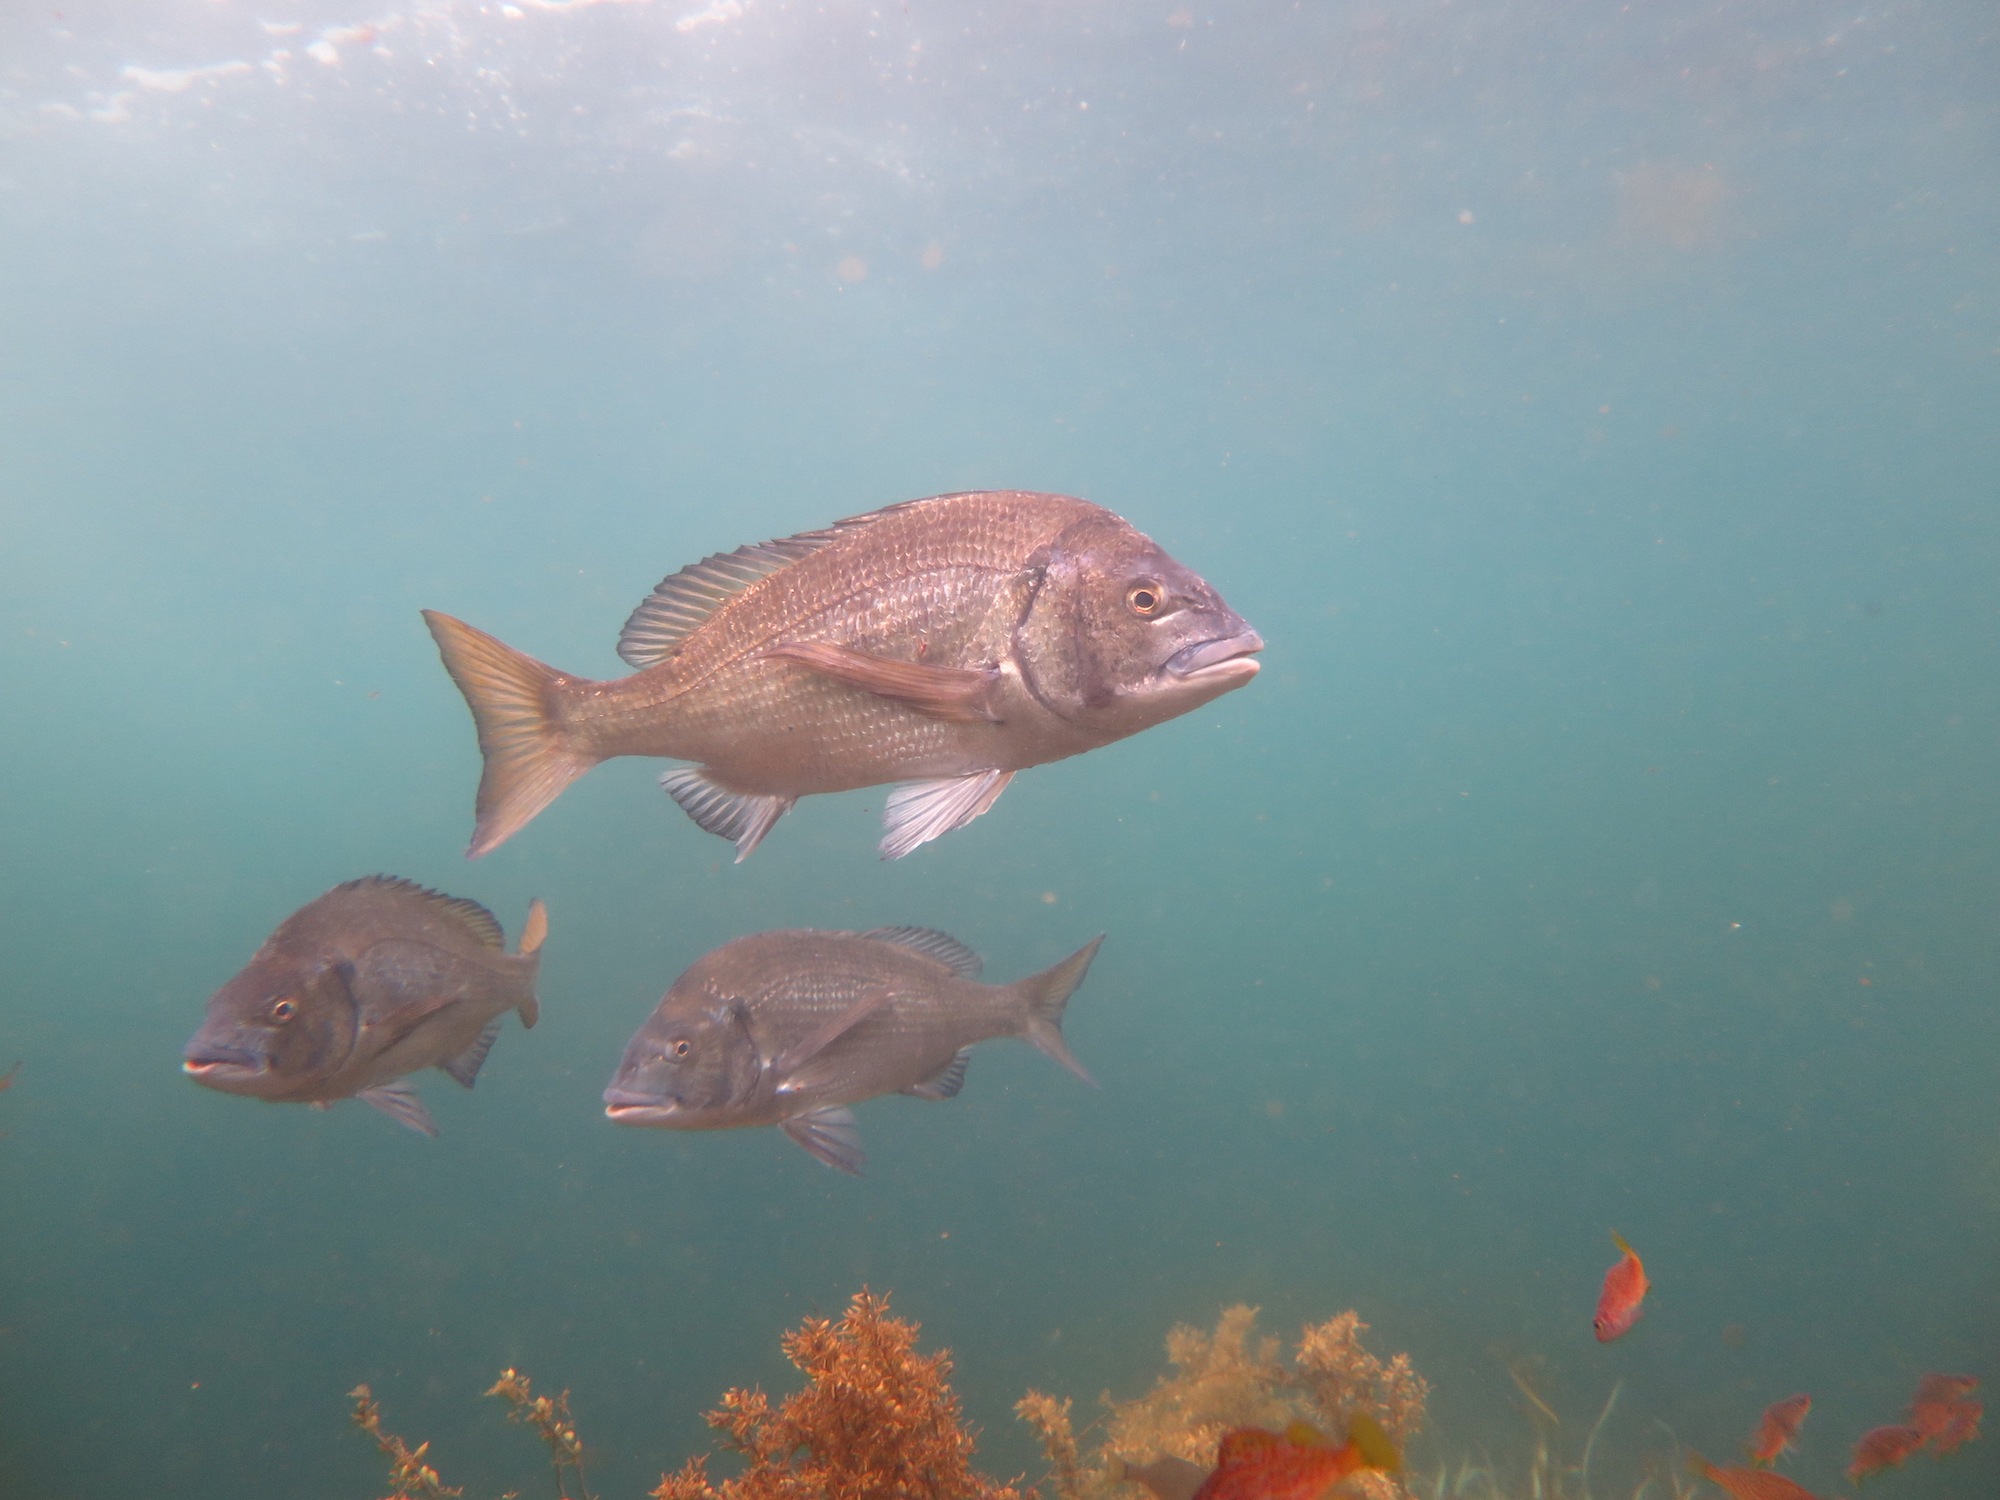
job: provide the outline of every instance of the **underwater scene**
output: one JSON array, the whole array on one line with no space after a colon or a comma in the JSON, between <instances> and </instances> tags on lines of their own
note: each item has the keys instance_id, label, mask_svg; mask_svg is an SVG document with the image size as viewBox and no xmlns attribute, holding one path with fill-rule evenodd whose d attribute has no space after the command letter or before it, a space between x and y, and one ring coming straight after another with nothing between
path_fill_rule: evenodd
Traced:
<instances>
[{"instance_id":1,"label":"underwater scene","mask_svg":"<svg viewBox=\"0 0 2000 1500\"><path fill-rule=\"evenodd\" d=\"M0 1495L36 1500L1041 1498L1045 1500L1992 1500L2000 1458L1982 1411L2000 1370L2000 11L1974 0L1195 0L20 0L0 13L0 918Z\"/></svg>"}]
</instances>

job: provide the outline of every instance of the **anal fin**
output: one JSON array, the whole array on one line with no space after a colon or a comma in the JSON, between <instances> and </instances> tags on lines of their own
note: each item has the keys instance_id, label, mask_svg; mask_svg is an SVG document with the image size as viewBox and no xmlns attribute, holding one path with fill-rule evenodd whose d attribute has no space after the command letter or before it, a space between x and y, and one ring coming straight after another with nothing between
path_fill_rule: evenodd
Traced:
<instances>
[{"instance_id":1,"label":"anal fin","mask_svg":"<svg viewBox=\"0 0 2000 1500\"><path fill-rule=\"evenodd\" d=\"M438 1136L438 1128L412 1085L405 1079L397 1079L359 1092L356 1097L386 1113L408 1128L431 1137Z\"/></svg>"},{"instance_id":2,"label":"anal fin","mask_svg":"<svg viewBox=\"0 0 2000 1500\"><path fill-rule=\"evenodd\" d=\"M501 1030L501 1021L495 1020L482 1030L469 1046L457 1056L439 1064L439 1068L465 1088L470 1089L474 1086L478 1072Z\"/></svg>"},{"instance_id":3,"label":"anal fin","mask_svg":"<svg viewBox=\"0 0 2000 1500\"><path fill-rule=\"evenodd\" d=\"M1015 774L1011 771L991 770L964 776L906 783L896 786L887 797L883 817L885 832L877 848L885 861L903 857L925 842L964 825L989 810Z\"/></svg>"},{"instance_id":4,"label":"anal fin","mask_svg":"<svg viewBox=\"0 0 2000 1500\"><path fill-rule=\"evenodd\" d=\"M784 1122L781 1127L792 1140L825 1164L850 1175L860 1176L865 1161L858 1126L852 1111L843 1106L824 1106Z\"/></svg>"},{"instance_id":5,"label":"anal fin","mask_svg":"<svg viewBox=\"0 0 2000 1500\"><path fill-rule=\"evenodd\" d=\"M972 1048L968 1046L959 1050L945 1068L931 1078L899 1090L904 1094L928 1100L943 1100L953 1098L962 1089Z\"/></svg>"},{"instance_id":6,"label":"anal fin","mask_svg":"<svg viewBox=\"0 0 2000 1500\"><path fill-rule=\"evenodd\" d=\"M715 782L703 767L689 766L669 770L660 776L660 785L702 829L736 843L738 864L748 857L783 814L795 804L796 798L733 792Z\"/></svg>"}]
</instances>

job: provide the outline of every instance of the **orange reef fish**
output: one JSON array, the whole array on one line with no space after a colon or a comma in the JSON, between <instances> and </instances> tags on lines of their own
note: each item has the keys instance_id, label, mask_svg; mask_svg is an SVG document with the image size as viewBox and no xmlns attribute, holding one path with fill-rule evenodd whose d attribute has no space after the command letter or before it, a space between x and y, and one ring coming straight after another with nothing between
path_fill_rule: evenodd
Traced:
<instances>
[{"instance_id":1,"label":"orange reef fish","mask_svg":"<svg viewBox=\"0 0 2000 1500\"><path fill-rule=\"evenodd\" d=\"M1697 1453L1690 1452L1687 1462L1690 1471L1724 1489L1736 1500L1817 1500L1812 1494L1789 1477L1771 1471L1752 1468L1718 1468Z\"/></svg>"},{"instance_id":2,"label":"orange reef fish","mask_svg":"<svg viewBox=\"0 0 2000 1500\"><path fill-rule=\"evenodd\" d=\"M1319 1500L1350 1474L1366 1467L1392 1473L1400 1472L1400 1454L1375 1419L1358 1411L1350 1420L1347 1442L1337 1447L1311 1424L1294 1421L1282 1435L1260 1428L1239 1428L1224 1435L1218 1447L1216 1468L1205 1474L1198 1466L1171 1456L1140 1467L1121 1463L1115 1477L1147 1486L1159 1500Z\"/></svg>"},{"instance_id":3,"label":"orange reef fish","mask_svg":"<svg viewBox=\"0 0 2000 1500\"><path fill-rule=\"evenodd\" d=\"M1812 1405L1811 1396L1801 1393L1773 1403L1764 1412L1757 1428L1746 1443L1746 1452L1755 1465L1770 1465L1784 1451L1794 1446L1797 1434Z\"/></svg>"},{"instance_id":4,"label":"orange reef fish","mask_svg":"<svg viewBox=\"0 0 2000 1500\"><path fill-rule=\"evenodd\" d=\"M1964 1442L1979 1437L1978 1426L1984 1406L1969 1398L1980 1382L1976 1377L1932 1373L1923 1377L1909 1407L1911 1426L1923 1434L1941 1456L1953 1451Z\"/></svg>"},{"instance_id":5,"label":"orange reef fish","mask_svg":"<svg viewBox=\"0 0 2000 1500\"><path fill-rule=\"evenodd\" d=\"M1641 1316L1641 1305L1649 1287L1640 1257L1615 1230L1611 1237L1623 1257L1607 1271L1593 1323L1596 1338L1601 1342L1611 1341L1628 1332Z\"/></svg>"},{"instance_id":6,"label":"orange reef fish","mask_svg":"<svg viewBox=\"0 0 2000 1500\"><path fill-rule=\"evenodd\" d=\"M1854 1446L1852 1462L1845 1472L1850 1482L1858 1483L1863 1479L1886 1467L1899 1466L1925 1443L1925 1434L1916 1427L1904 1425L1891 1425L1874 1428L1861 1436Z\"/></svg>"},{"instance_id":7,"label":"orange reef fish","mask_svg":"<svg viewBox=\"0 0 2000 1500\"><path fill-rule=\"evenodd\" d=\"M1263 639L1200 578L1111 511L1070 496L990 490L914 501L698 562L665 579L628 619L617 649L633 673L603 682L557 671L444 614L425 612L446 666L471 707L484 760L471 858L490 852L593 766L622 755L692 761L661 776L662 786L702 829L733 841L742 860L800 796L899 782L885 800L882 857L896 858L986 812L1018 771L1092 750L1182 715L1253 679Z\"/></svg>"}]
</instances>

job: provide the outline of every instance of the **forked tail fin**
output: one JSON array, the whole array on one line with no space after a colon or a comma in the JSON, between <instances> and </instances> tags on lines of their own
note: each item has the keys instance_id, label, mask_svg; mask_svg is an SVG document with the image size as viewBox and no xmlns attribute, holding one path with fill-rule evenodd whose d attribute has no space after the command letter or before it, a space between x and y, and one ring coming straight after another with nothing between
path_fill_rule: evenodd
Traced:
<instances>
[{"instance_id":1,"label":"forked tail fin","mask_svg":"<svg viewBox=\"0 0 2000 1500\"><path fill-rule=\"evenodd\" d=\"M484 763L476 801L476 828L467 858L482 857L526 824L574 780L597 763L597 757L570 749L550 711L558 689L558 672L453 617L429 610L423 612L447 669L465 697L475 720Z\"/></svg>"},{"instance_id":2,"label":"forked tail fin","mask_svg":"<svg viewBox=\"0 0 2000 1500\"><path fill-rule=\"evenodd\" d=\"M1016 983L1026 996L1026 1021L1023 1034L1029 1042L1094 1087L1095 1081L1069 1051L1060 1026L1069 998L1084 977L1105 935L1101 935L1057 965Z\"/></svg>"}]
</instances>

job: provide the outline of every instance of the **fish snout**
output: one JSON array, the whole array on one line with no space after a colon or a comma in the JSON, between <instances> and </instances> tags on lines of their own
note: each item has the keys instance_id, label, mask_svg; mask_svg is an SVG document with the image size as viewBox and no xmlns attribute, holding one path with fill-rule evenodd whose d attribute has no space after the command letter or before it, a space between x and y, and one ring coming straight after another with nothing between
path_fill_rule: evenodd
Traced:
<instances>
[{"instance_id":1,"label":"fish snout","mask_svg":"<svg viewBox=\"0 0 2000 1500\"><path fill-rule=\"evenodd\" d=\"M1240 633L1189 645L1176 652L1165 664L1165 671L1177 677L1186 678L1201 672L1223 667L1253 676L1259 666L1249 657L1263 649L1265 643L1259 633L1246 626Z\"/></svg>"},{"instance_id":2,"label":"fish snout","mask_svg":"<svg viewBox=\"0 0 2000 1500\"><path fill-rule=\"evenodd\" d=\"M624 1089L613 1085L604 1091L605 1115L618 1123L656 1123L679 1108L677 1103L664 1095Z\"/></svg>"},{"instance_id":3,"label":"fish snout","mask_svg":"<svg viewBox=\"0 0 2000 1500\"><path fill-rule=\"evenodd\" d=\"M267 1069L270 1061L264 1055L246 1048L207 1042L198 1038L189 1042L184 1049L183 1072L200 1080L227 1071L261 1072Z\"/></svg>"}]
</instances>

